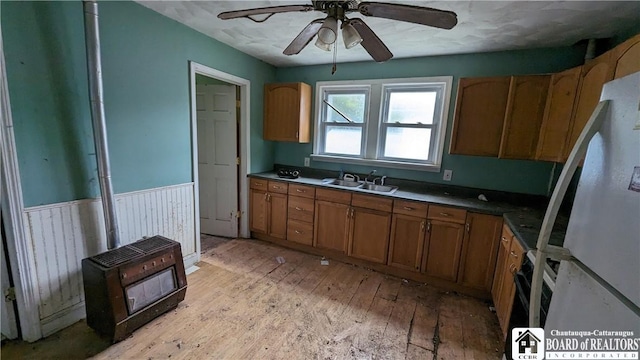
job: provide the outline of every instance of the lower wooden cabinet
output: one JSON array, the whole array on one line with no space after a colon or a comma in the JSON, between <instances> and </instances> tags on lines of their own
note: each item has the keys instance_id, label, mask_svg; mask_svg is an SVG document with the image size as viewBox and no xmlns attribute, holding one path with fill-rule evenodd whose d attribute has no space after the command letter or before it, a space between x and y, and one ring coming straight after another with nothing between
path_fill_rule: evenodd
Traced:
<instances>
[{"instance_id":1,"label":"lower wooden cabinet","mask_svg":"<svg viewBox=\"0 0 640 360\"><path fill-rule=\"evenodd\" d=\"M394 214L392 221L388 260L387 264L399 268L419 272L421 267L421 263L425 240L426 228L426 219L414 216L399 214Z\"/></svg>"},{"instance_id":2,"label":"lower wooden cabinet","mask_svg":"<svg viewBox=\"0 0 640 360\"><path fill-rule=\"evenodd\" d=\"M293 184L277 181L252 180L250 194L250 225L252 233L261 239L272 240L284 245L296 243L330 251L320 253L330 256L338 252L353 258L381 265L391 273L420 281L431 280L445 286L449 284L458 291L468 289L470 293L485 297L490 291L498 310L501 323L507 322L511 309L513 285L512 274L519 266L523 251L512 246L519 246L518 241L512 241L513 235L505 226L505 233L500 237L502 217L469 212L464 209L411 200L392 199L388 197ZM284 243L277 239L287 239Z\"/></svg>"},{"instance_id":3,"label":"lower wooden cabinet","mask_svg":"<svg viewBox=\"0 0 640 360\"><path fill-rule=\"evenodd\" d=\"M391 220L391 214L386 212L355 207L352 207L350 211L350 227L349 248L348 255L365 260L378 263L386 263L387 258Z\"/></svg>"},{"instance_id":4,"label":"lower wooden cabinet","mask_svg":"<svg viewBox=\"0 0 640 360\"><path fill-rule=\"evenodd\" d=\"M270 181L268 184L279 187L275 190L280 192L283 188L285 193L280 193L265 191L266 187L261 184L251 184L250 197L250 230L254 232L266 234L276 238L285 239L287 235L287 201L286 188L287 184L282 184Z\"/></svg>"},{"instance_id":5,"label":"lower wooden cabinet","mask_svg":"<svg viewBox=\"0 0 640 360\"><path fill-rule=\"evenodd\" d=\"M350 206L346 204L330 202L328 201L316 200L315 205L315 214L314 231L313 246L326 249L334 250L342 252L346 252L349 229Z\"/></svg>"},{"instance_id":6,"label":"lower wooden cabinet","mask_svg":"<svg viewBox=\"0 0 640 360\"><path fill-rule=\"evenodd\" d=\"M428 234L425 247L425 254L423 257L423 272L430 276L446 280L453 282L457 282L458 271L465 226L459 223L447 222L436 220L428 220L427 225L427 232Z\"/></svg>"},{"instance_id":7,"label":"lower wooden cabinet","mask_svg":"<svg viewBox=\"0 0 640 360\"><path fill-rule=\"evenodd\" d=\"M483 214L471 213L467 213L465 238L463 243L462 254L458 278L458 283L464 286L487 291L491 291L493 280L499 239L502 226L502 217Z\"/></svg>"},{"instance_id":8,"label":"lower wooden cabinet","mask_svg":"<svg viewBox=\"0 0 640 360\"><path fill-rule=\"evenodd\" d=\"M514 237L507 225L504 224L498 257L498 266L495 271L494 284L492 288L492 294L497 315L504 336L506 336L511 315L515 293L515 284L514 279L515 273L519 270L522 263L522 259L525 253L519 242Z\"/></svg>"},{"instance_id":9,"label":"lower wooden cabinet","mask_svg":"<svg viewBox=\"0 0 640 360\"><path fill-rule=\"evenodd\" d=\"M251 189L250 194L250 231L268 234L268 204L267 200L268 194L266 191Z\"/></svg>"}]
</instances>

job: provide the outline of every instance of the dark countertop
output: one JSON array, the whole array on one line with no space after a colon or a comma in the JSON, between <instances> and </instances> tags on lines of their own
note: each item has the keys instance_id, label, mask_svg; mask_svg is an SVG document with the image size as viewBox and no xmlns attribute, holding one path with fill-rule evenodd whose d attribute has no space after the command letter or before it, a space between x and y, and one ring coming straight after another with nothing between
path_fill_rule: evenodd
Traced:
<instances>
[{"instance_id":1,"label":"dark countertop","mask_svg":"<svg viewBox=\"0 0 640 360\"><path fill-rule=\"evenodd\" d=\"M278 177L275 171L260 173L250 174L249 177L259 178L320 187L349 191L398 199L421 201L448 206L463 208L470 211L502 216L523 245L526 251L535 249L539 232L544 216L548 200L543 197L518 194L512 194L488 190L475 189L413 181L391 179L386 183L400 187L397 191L391 194L375 192L359 189L328 184L323 178L336 178L335 172L327 173L321 172L304 177L293 179L287 179ZM559 215L550 238L549 245L562 245L569 217ZM482 201L477 198L481 194L485 195L490 201Z\"/></svg>"}]
</instances>

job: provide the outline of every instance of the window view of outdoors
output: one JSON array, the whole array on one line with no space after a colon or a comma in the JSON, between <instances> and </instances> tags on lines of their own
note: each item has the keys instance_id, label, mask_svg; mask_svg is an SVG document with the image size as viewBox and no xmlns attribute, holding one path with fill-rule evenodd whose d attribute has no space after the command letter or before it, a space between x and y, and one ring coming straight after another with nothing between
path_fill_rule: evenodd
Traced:
<instances>
[{"instance_id":1,"label":"window view of outdoors","mask_svg":"<svg viewBox=\"0 0 640 360\"><path fill-rule=\"evenodd\" d=\"M433 124L433 120L436 100L436 92L391 92L389 95L388 116L385 122L391 123L414 124L420 123L425 124Z\"/></svg>"},{"instance_id":2,"label":"window view of outdoors","mask_svg":"<svg viewBox=\"0 0 640 360\"><path fill-rule=\"evenodd\" d=\"M420 128L412 127L403 127L402 124L427 125L432 125L434 116L436 101L436 92L431 91L427 92L393 91L389 93L388 102L388 111L384 122L388 125L384 127L386 132L383 157L387 157L420 160L428 160L432 129L429 127Z\"/></svg>"},{"instance_id":3,"label":"window view of outdoors","mask_svg":"<svg viewBox=\"0 0 640 360\"><path fill-rule=\"evenodd\" d=\"M431 136L431 129L417 128L408 128L388 127L386 134L386 141L384 151L384 157L402 158L420 160L428 160L429 156L429 151Z\"/></svg>"},{"instance_id":4,"label":"window view of outdoors","mask_svg":"<svg viewBox=\"0 0 640 360\"><path fill-rule=\"evenodd\" d=\"M327 106L327 114L325 128L325 152L352 155L360 155L364 119L366 95L362 94L328 94L327 98L327 102L338 110L353 122L352 126L332 126L331 123L338 123L345 124L349 123L346 119L335 111L331 107Z\"/></svg>"}]
</instances>

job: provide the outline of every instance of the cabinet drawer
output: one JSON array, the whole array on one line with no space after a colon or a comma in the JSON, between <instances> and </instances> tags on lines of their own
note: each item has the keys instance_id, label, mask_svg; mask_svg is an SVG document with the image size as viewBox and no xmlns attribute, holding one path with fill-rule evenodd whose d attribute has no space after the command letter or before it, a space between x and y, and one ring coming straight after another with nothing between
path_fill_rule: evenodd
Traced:
<instances>
[{"instance_id":1,"label":"cabinet drawer","mask_svg":"<svg viewBox=\"0 0 640 360\"><path fill-rule=\"evenodd\" d=\"M286 183L274 181L268 181L268 192L287 194L288 188L288 184Z\"/></svg>"},{"instance_id":2,"label":"cabinet drawer","mask_svg":"<svg viewBox=\"0 0 640 360\"><path fill-rule=\"evenodd\" d=\"M393 200L381 197L366 195L357 194L353 194L351 202L352 206L382 211L388 212L392 211Z\"/></svg>"},{"instance_id":3,"label":"cabinet drawer","mask_svg":"<svg viewBox=\"0 0 640 360\"><path fill-rule=\"evenodd\" d=\"M295 184L291 184L289 185L289 189L288 191L289 195L298 196L307 198L311 198L313 199L315 195L315 189L314 187Z\"/></svg>"},{"instance_id":4,"label":"cabinet drawer","mask_svg":"<svg viewBox=\"0 0 640 360\"><path fill-rule=\"evenodd\" d=\"M313 224L311 223L303 222L291 219L289 219L287 229L287 240L311 246L313 241Z\"/></svg>"},{"instance_id":5,"label":"cabinet drawer","mask_svg":"<svg viewBox=\"0 0 640 360\"><path fill-rule=\"evenodd\" d=\"M323 200L336 203L346 204L350 204L351 200L351 193L342 191L323 189L317 188L315 196L317 200Z\"/></svg>"},{"instance_id":6,"label":"cabinet drawer","mask_svg":"<svg viewBox=\"0 0 640 360\"><path fill-rule=\"evenodd\" d=\"M423 218L427 217L428 204L420 202L399 200L394 200L393 213L401 214Z\"/></svg>"},{"instance_id":7,"label":"cabinet drawer","mask_svg":"<svg viewBox=\"0 0 640 360\"><path fill-rule=\"evenodd\" d=\"M268 185L268 181L263 179L251 178L250 181L250 187L251 189L260 190L266 192L267 190Z\"/></svg>"},{"instance_id":8,"label":"cabinet drawer","mask_svg":"<svg viewBox=\"0 0 640 360\"><path fill-rule=\"evenodd\" d=\"M428 211L428 219L435 219L444 221L460 223L464 224L466 219L466 210L454 208L435 205L430 205Z\"/></svg>"},{"instance_id":9,"label":"cabinet drawer","mask_svg":"<svg viewBox=\"0 0 640 360\"><path fill-rule=\"evenodd\" d=\"M291 219L296 220L312 223L314 216L314 200L312 199L295 196L289 196L288 203L288 219L291 220Z\"/></svg>"}]
</instances>

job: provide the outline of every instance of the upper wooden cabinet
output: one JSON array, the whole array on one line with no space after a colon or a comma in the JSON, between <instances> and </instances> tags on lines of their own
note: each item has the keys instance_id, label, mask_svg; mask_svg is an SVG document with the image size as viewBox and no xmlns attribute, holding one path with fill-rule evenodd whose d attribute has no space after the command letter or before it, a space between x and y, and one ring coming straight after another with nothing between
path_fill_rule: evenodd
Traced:
<instances>
[{"instance_id":1,"label":"upper wooden cabinet","mask_svg":"<svg viewBox=\"0 0 640 360\"><path fill-rule=\"evenodd\" d=\"M533 75L531 76L515 76L511 78L507 105L504 120L499 154L499 158L524 159L534 159L536 150L540 126L543 120L544 112L551 75Z\"/></svg>"},{"instance_id":2,"label":"upper wooden cabinet","mask_svg":"<svg viewBox=\"0 0 640 360\"><path fill-rule=\"evenodd\" d=\"M613 78L614 70L611 60L614 49L590 61L583 65L580 77L580 85L574 108L571 126L566 143L563 159L567 159L580 134L593 112L599 101L602 89L604 84Z\"/></svg>"},{"instance_id":3,"label":"upper wooden cabinet","mask_svg":"<svg viewBox=\"0 0 640 360\"><path fill-rule=\"evenodd\" d=\"M550 83L543 120L540 130L535 159L558 162L563 161L563 154L565 146L565 142L570 128L572 111L578 87L581 71L581 66L552 75Z\"/></svg>"},{"instance_id":4,"label":"upper wooden cabinet","mask_svg":"<svg viewBox=\"0 0 640 360\"><path fill-rule=\"evenodd\" d=\"M303 143L308 143L310 139L311 87L307 84L299 82L300 83L286 83L266 84L264 90L264 119L263 138L266 140L279 141L287 141Z\"/></svg>"},{"instance_id":5,"label":"upper wooden cabinet","mask_svg":"<svg viewBox=\"0 0 640 360\"><path fill-rule=\"evenodd\" d=\"M499 152L505 112L509 91L510 77L491 77L489 78L463 78L459 81L454 122L450 146L450 154L490 156L497 156Z\"/></svg>"},{"instance_id":6,"label":"upper wooden cabinet","mask_svg":"<svg viewBox=\"0 0 640 360\"><path fill-rule=\"evenodd\" d=\"M619 45L613 49L612 60L612 64L615 70L614 73L614 80L636 72L640 70L640 33Z\"/></svg>"}]
</instances>

